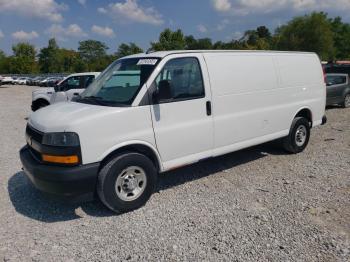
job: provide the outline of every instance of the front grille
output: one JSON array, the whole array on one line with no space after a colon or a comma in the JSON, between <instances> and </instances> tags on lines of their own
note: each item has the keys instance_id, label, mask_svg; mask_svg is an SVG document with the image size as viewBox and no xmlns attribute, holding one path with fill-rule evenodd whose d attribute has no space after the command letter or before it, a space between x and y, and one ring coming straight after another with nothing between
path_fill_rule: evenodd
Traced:
<instances>
[{"instance_id":1,"label":"front grille","mask_svg":"<svg viewBox=\"0 0 350 262\"><path fill-rule=\"evenodd\" d=\"M43 135L43 133L35 129L28 124L26 128L26 134L30 137L36 141L40 143L42 143Z\"/></svg>"}]
</instances>

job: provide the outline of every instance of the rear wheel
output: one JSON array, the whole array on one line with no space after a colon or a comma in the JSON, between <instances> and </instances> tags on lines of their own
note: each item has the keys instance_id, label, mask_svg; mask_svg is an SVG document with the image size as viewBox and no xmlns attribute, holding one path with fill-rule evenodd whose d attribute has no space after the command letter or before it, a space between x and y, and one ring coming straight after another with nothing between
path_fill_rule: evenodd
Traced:
<instances>
[{"instance_id":1,"label":"rear wheel","mask_svg":"<svg viewBox=\"0 0 350 262\"><path fill-rule=\"evenodd\" d=\"M152 161L147 157L141 154L140 153L126 153L117 156L109 161L100 171L97 186L97 192L101 200L108 208L117 213L127 212L139 208L145 204L155 190L157 179L157 171Z\"/></svg>"},{"instance_id":2,"label":"rear wheel","mask_svg":"<svg viewBox=\"0 0 350 262\"><path fill-rule=\"evenodd\" d=\"M344 98L344 100L342 104L343 107L346 108L350 108L350 94L346 94Z\"/></svg>"},{"instance_id":3,"label":"rear wheel","mask_svg":"<svg viewBox=\"0 0 350 262\"><path fill-rule=\"evenodd\" d=\"M286 151L290 153L298 153L303 151L306 147L309 141L310 135L310 126L309 122L306 118L302 117L297 117L293 120L290 131L288 136L283 139L283 146Z\"/></svg>"}]
</instances>

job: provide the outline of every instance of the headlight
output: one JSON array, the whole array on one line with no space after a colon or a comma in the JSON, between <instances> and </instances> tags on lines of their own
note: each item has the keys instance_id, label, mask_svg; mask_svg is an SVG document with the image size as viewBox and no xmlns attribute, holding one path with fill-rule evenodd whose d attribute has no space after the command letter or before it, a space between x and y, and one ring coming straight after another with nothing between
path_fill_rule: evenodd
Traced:
<instances>
[{"instance_id":1,"label":"headlight","mask_svg":"<svg viewBox=\"0 0 350 262\"><path fill-rule=\"evenodd\" d=\"M42 141L42 144L52 146L80 146L79 137L76 133L70 132L61 132L59 133L48 133L44 134Z\"/></svg>"}]
</instances>

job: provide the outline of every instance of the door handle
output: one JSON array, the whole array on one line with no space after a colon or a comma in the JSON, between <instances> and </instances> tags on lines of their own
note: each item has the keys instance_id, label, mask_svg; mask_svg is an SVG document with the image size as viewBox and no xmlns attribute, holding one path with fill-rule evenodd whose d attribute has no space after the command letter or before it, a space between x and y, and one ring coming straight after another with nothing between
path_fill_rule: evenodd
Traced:
<instances>
[{"instance_id":1,"label":"door handle","mask_svg":"<svg viewBox=\"0 0 350 262\"><path fill-rule=\"evenodd\" d=\"M208 101L206 103L206 112L209 117L212 113L211 103L212 102Z\"/></svg>"},{"instance_id":2,"label":"door handle","mask_svg":"<svg viewBox=\"0 0 350 262\"><path fill-rule=\"evenodd\" d=\"M73 95L78 96L80 94L78 93L73 93Z\"/></svg>"}]
</instances>

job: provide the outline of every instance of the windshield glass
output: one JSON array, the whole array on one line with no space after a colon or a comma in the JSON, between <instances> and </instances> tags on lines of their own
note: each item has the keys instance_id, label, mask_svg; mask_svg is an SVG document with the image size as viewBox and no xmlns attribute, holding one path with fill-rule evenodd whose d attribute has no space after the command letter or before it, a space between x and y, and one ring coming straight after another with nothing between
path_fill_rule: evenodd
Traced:
<instances>
[{"instance_id":1,"label":"windshield glass","mask_svg":"<svg viewBox=\"0 0 350 262\"><path fill-rule=\"evenodd\" d=\"M86 90L81 94L80 98L75 101L79 102L110 106L130 106L138 93L153 71L159 59L155 58L131 58L125 59L118 60L109 66Z\"/></svg>"}]
</instances>

